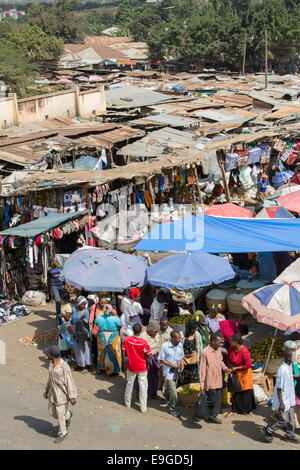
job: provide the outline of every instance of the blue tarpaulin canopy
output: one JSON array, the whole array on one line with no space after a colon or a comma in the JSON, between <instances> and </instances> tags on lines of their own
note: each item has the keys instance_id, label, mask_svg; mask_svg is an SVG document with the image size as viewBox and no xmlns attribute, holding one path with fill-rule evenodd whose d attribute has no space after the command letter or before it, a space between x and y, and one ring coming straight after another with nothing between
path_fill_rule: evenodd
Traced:
<instances>
[{"instance_id":1,"label":"blue tarpaulin canopy","mask_svg":"<svg viewBox=\"0 0 300 470\"><path fill-rule=\"evenodd\" d=\"M46 216L18 226L10 228L1 232L0 233L1 236L5 236L24 237L30 238L35 237L52 229L68 221L68 220L82 216L88 213L88 211L83 211L79 212L74 212L63 214L52 215Z\"/></svg>"},{"instance_id":2,"label":"blue tarpaulin canopy","mask_svg":"<svg viewBox=\"0 0 300 470\"><path fill-rule=\"evenodd\" d=\"M254 219L217 217L206 215L199 215L195 216L189 216L173 223L157 224L134 249L141 251L158 251L165 252L172 251L176 252L185 251L189 252L200 251L208 253L236 253L294 251L300 251L300 219Z\"/></svg>"}]
</instances>

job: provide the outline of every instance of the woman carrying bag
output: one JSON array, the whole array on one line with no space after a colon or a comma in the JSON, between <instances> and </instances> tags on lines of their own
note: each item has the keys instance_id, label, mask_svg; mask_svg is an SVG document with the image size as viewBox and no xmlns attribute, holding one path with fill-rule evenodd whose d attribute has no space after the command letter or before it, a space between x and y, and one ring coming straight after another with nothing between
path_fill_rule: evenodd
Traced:
<instances>
[{"instance_id":1,"label":"woman carrying bag","mask_svg":"<svg viewBox=\"0 0 300 470\"><path fill-rule=\"evenodd\" d=\"M243 345L243 340L239 334L233 334L230 339L230 346L228 351L227 362L233 373L235 373L239 382L241 387L241 391L232 392L231 399L232 397L232 411L225 416L229 417L237 413L240 414L251 415L254 408L256 408L254 394L254 390L252 372L252 362L249 350Z\"/></svg>"},{"instance_id":2,"label":"woman carrying bag","mask_svg":"<svg viewBox=\"0 0 300 470\"><path fill-rule=\"evenodd\" d=\"M181 376L182 385L199 382L199 364L201 352L203 348L202 345L202 339L200 334L197 330L197 322L194 320L190 320L186 325L185 338L183 346L185 356L183 360L185 366Z\"/></svg>"}]
</instances>

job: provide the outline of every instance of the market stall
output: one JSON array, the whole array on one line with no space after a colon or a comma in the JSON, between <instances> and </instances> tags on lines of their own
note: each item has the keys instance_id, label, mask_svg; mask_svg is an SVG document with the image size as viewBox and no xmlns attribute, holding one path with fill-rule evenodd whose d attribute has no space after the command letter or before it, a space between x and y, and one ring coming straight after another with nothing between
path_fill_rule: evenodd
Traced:
<instances>
[{"instance_id":1,"label":"market stall","mask_svg":"<svg viewBox=\"0 0 300 470\"><path fill-rule=\"evenodd\" d=\"M65 214L50 215L0 232L1 240L1 267L2 293L6 298L20 300L26 290L38 290L47 291L47 285L49 262L62 247L59 247L57 242L62 242L76 232L77 238L81 232L85 230L85 226L89 223L89 216L87 211L83 212L76 212ZM68 239L67 243L69 251L72 248Z\"/></svg>"}]
</instances>

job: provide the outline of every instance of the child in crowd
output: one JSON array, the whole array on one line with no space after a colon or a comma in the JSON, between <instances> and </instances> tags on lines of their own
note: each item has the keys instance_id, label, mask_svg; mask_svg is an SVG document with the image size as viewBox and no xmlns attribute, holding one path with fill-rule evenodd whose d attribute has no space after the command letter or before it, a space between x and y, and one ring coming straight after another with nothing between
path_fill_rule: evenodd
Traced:
<instances>
[{"instance_id":1,"label":"child in crowd","mask_svg":"<svg viewBox=\"0 0 300 470\"><path fill-rule=\"evenodd\" d=\"M61 321L62 322L58 329L59 338L58 341L58 346L61 351L62 358L69 364L70 364L72 358L72 354L73 334L71 324L71 312L66 310Z\"/></svg>"}]
</instances>

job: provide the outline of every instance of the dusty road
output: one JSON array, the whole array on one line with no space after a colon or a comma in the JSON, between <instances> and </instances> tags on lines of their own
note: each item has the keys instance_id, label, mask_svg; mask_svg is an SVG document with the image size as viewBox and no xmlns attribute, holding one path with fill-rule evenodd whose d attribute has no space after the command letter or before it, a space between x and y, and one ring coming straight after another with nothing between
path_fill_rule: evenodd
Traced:
<instances>
[{"instance_id":1,"label":"dusty road","mask_svg":"<svg viewBox=\"0 0 300 470\"><path fill-rule=\"evenodd\" d=\"M164 401L150 400L148 415L140 415L138 404L134 404L130 411L123 407L124 376L110 378L93 374L83 375L77 372L73 374L79 393L78 404L73 408L74 414L68 438L60 445L54 444L54 439L57 433L57 423L47 413L47 403L42 396L48 373L48 362L41 349L30 346L22 346L18 339L36 332L40 332L55 327L54 310L51 304L43 310L20 320L0 327L0 339L6 343L6 365L0 365L0 411L1 415L0 430L0 449L33 449L99 449L113 450L118 449L139 450L152 449L169 450L192 450L196 449L219 450L241 449L258 450L298 450L299 446L287 443L280 439L280 431L272 444L265 443L260 430L270 418L271 410L266 406L258 406L256 414L251 417L238 416L227 419L220 416L223 421L222 425L208 424L202 421L200 425L191 420L191 410L182 410L182 418L179 420L169 415Z\"/></svg>"}]
</instances>

